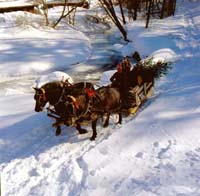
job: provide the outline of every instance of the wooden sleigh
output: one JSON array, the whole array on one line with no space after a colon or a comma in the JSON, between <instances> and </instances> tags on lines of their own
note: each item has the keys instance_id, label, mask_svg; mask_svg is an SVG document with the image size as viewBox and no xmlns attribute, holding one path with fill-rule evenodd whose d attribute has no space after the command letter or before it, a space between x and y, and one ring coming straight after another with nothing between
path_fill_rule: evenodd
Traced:
<instances>
[{"instance_id":1,"label":"wooden sleigh","mask_svg":"<svg viewBox=\"0 0 200 196\"><path fill-rule=\"evenodd\" d=\"M153 82L148 82L150 83L143 83L145 84L138 86L140 85L134 86L136 87L129 88L126 98L126 102L124 106L123 107L123 113L124 111L127 115L131 114L135 114L140 107L147 99L153 95L154 90L154 86Z\"/></svg>"}]
</instances>

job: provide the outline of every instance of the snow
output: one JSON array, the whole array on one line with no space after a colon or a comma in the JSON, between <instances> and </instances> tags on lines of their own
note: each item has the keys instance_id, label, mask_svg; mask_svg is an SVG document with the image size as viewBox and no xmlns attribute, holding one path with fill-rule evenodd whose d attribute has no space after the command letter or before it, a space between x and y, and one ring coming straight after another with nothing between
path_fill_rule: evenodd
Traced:
<instances>
[{"instance_id":1,"label":"snow","mask_svg":"<svg viewBox=\"0 0 200 196\"><path fill-rule=\"evenodd\" d=\"M176 54L172 49L168 48L165 48L157 50L150 55L150 57L153 57L153 59L152 59L154 63L159 62L157 61L166 62L171 62L171 63L176 61L177 59L178 61L178 58Z\"/></svg>"},{"instance_id":2,"label":"snow","mask_svg":"<svg viewBox=\"0 0 200 196\"><path fill-rule=\"evenodd\" d=\"M65 82L66 80L71 84L73 84L73 80L67 73L59 71L55 71L45 75L43 75L37 78L35 81L34 87L39 88L43 85L49 82L60 81L61 81Z\"/></svg>"},{"instance_id":3,"label":"snow","mask_svg":"<svg viewBox=\"0 0 200 196\"><path fill-rule=\"evenodd\" d=\"M167 75L155 81L154 95L146 102L135 116L124 117L122 125L114 124L117 120L115 115L111 116L109 128L102 128L100 121L97 127L97 137L95 141L90 142L91 130L90 125L86 126L88 133L80 136L73 127L63 127L61 136L56 137L52 126L53 120L47 117L46 112L35 113L33 96L32 83L25 79L33 74L38 86L47 81L61 79L64 72L68 78L70 74L63 71L64 66L72 67L74 63L83 61L90 57L91 51L90 41L86 34L75 28L60 28L56 30L30 25L23 24L16 26L13 18L19 16L23 17L28 15L23 12L0 14L0 38L1 45L0 64L0 85L2 89L7 83L12 83L6 92L1 91L0 98L0 162L1 194L8 196L41 196L63 196L67 195L96 196L108 195L113 196L127 196L131 195L144 196L196 196L200 195L200 136L199 131L200 123L199 119L200 113L200 65L199 61L200 55L200 5L198 1L189 2L185 0L176 2L178 9L175 16L160 20L151 20L150 27L146 30L144 21L129 22L127 26L129 39L133 41L127 45L122 45L120 41L113 46L113 48L123 50L123 54L129 55L133 53L133 49L139 51L142 57L151 56L158 60L166 60L172 62L172 68ZM109 77L116 70L110 70L102 75L100 85L109 84ZM20 77L20 83L26 86L27 90L23 90L14 88Z\"/></svg>"},{"instance_id":4,"label":"snow","mask_svg":"<svg viewBox=\"0 0 200 196\"><path fill-rule=\"evenodd\" d=\"M64 69L69 66L76 63L83 61L87 59L91 52L90 43L87 37L81 32L76 30L70 29L62 29L55 31L49 28L43 29L34 27L36 22L30 19L31 14L24 13L18 12L11 13L1 14L0 19L1 17L0 23L4 27L0 30L1 42L1 52L0 59L1 63L0 68L1 76L1 80L5 79L11 75L14 76L21 76L29 74L33 74L44 73L58 69ZM32 25L27 25L23 24L23 20ZM41 19L36 17L36 21ZM9 57L12 55L12 58Z\"/></svg>"}]
</instances>

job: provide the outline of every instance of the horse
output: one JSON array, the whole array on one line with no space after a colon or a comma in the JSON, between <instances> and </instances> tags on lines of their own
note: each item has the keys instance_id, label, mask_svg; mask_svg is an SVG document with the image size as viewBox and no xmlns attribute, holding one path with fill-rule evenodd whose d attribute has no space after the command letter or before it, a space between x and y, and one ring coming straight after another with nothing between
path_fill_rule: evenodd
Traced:
<instances>
[{"instance_id":1,"label":"horse","mask_svg":"<svg viewBox=\"0 0 200 196\"><path fill-rule=\"evenodd\" d=\"M120 123L122 122L121 103L121 99L119 91L115 88L110 87L106 86L108 87L101 87L98 89L94 91L92 98L88 98L88 94L86 93L82 93L78 95L68 95L65 101L64 121L64 123L68 126L76 126L76 125L81 123L84 121L91 121L91 124L93 133L90 139L91 140L95 140L96 136L97 136L96 127L97 122L98 118L104 116L102 115L107 114L106 122L104 123L104 127L108 126L109 121L109 117L111 113L118 113L119 117L119 119L118 123L122 124Z\"/></svg>"},{"instance_id":2,"label":"horse","mask_svg":"<svg viewBox=\"0 0 200 196\"><path fill-rule=\"evenodd\" d=\"M59 117L56 118L56 123L52 124L54 126L58 124L57 122L58 122L62 121L63 111L63 107L64 107L62 99L66 96L71 93L76 94L80 93L84 88L93 89L94 89L94 87L92 83L86 82L82 82L76 83L72 85L69 85L64 82L60 81L55 81L44 84L42 87L38 88L34 88L35 92L34 98L35 100L35 111L40 113L48 102L51 106L53 106L55 111L51 110L51 112L52 112L59 116ZM77 124L76 127L80 134L86 133L88 131L86 130L81 128L80 124ZM56 126L56 136L60 135L61 133L61 128L60 126ZM51 116L53 115L48 115Z\"/></svg>"}]
</instances>

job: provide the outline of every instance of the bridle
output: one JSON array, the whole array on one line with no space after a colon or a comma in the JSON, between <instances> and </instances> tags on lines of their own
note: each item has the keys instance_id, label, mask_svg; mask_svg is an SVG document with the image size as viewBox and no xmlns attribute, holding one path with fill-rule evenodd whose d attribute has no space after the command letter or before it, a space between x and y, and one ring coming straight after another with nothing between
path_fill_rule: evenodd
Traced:
<instances>
[{"instance_id":1,"label":"bridle","mask_svg":"<svg viewBox=\"0 0 200 196\"><path fill-rule=\"evenodd\" d=\"M40 88L40 89L42 93L38 94L38 95L42 96L39 98L43 99L41 100L45 102L47 100L46 95L45 89L44 88Z\"/></svg>"},{"instance_id":2,"label":"bridle","mask_svg":"<svg viewBox=\"0 0 200 196\"><path fill-rule=\"evenodd\" d=\"M67 80L69 79L65 80L66 81L61 83L63 83L62 90L61 94L57 102L53 104L50 104L50 106L52 106L56 107L59 103L63 103L66 99L66 94L65 96L66 90L66 88L70 87L74 84L72 84Z\"/></svg>"},{"instance_id":3,"label":"bridle","mask_svg":"<svg viewBox=\"0 0 200 196\"><path fill-rule=\"evenodd\" d=\"M79 114L78 115L77 110L79 110L80 106L78 104L77 100L74 96L70 95L67 95L67 101L66 99L65 104L67 109L67 106L71 105L72 109L72 114L70 114L70 118L72 118L72 122L75 123L76 120L82 117L83 117L90 112L91 112L91 100L87 98L87 95L86 98L86 105L87 103L86 109Z\"/></svg>"},{"instance_id":4,"label":"bridle","mask_svg":"<svg viewBox=\"0 0 200 196\"><path fill-rule=\"evenodd\" d=\"M40 108L43 109L42 105L41 107L42 103L43 103L47 101L45 89L44 88L40 88L38 89L34 89L36 90L35 99L38 104L39 106L40 104Z\"/></svg>"}]
</instances>

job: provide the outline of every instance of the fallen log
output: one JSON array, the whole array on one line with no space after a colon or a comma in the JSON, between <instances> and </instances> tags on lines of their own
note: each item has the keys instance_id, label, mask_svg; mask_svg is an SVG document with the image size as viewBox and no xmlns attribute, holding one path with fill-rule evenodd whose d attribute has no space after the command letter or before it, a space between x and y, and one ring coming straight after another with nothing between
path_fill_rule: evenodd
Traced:
<instances>
[{"instance_id":1,"label":"fallen log","mask_svg":"<svg viewBox=\"0 0 200 196\"><path fill-rule=\"evenodd\" d=\"M46 5L48 8L52 8L58 6L67 6L78 7L82 7L88 9L89 9L89 3L87 1L75 2L65 2L67 3L63 2L59 2L60 1L56 2L47 2Z\"/></svg>"},{"instance_id":2,"label":"fallen log","mask_svg":"<svg viewBox=\"0 0 200 196\"><path fill-rule=\"evenodd\" d=\"M27 11L33 13L34 13L35 9L36 8L42 4L40 3L36 3L36 2L34 3L24 3L16 4L12 3L2 4L2 6L0 2L0 13L10 12L19 11ZM46 2L47 9L48 8L52 8L58 6L67 6L78 7L82 7L88 9L89 9L89 3L87 1L75 2L69 2L63 3L65 2L61 2L57 1L59 2Z\"/></svg>"}]
</instances>

